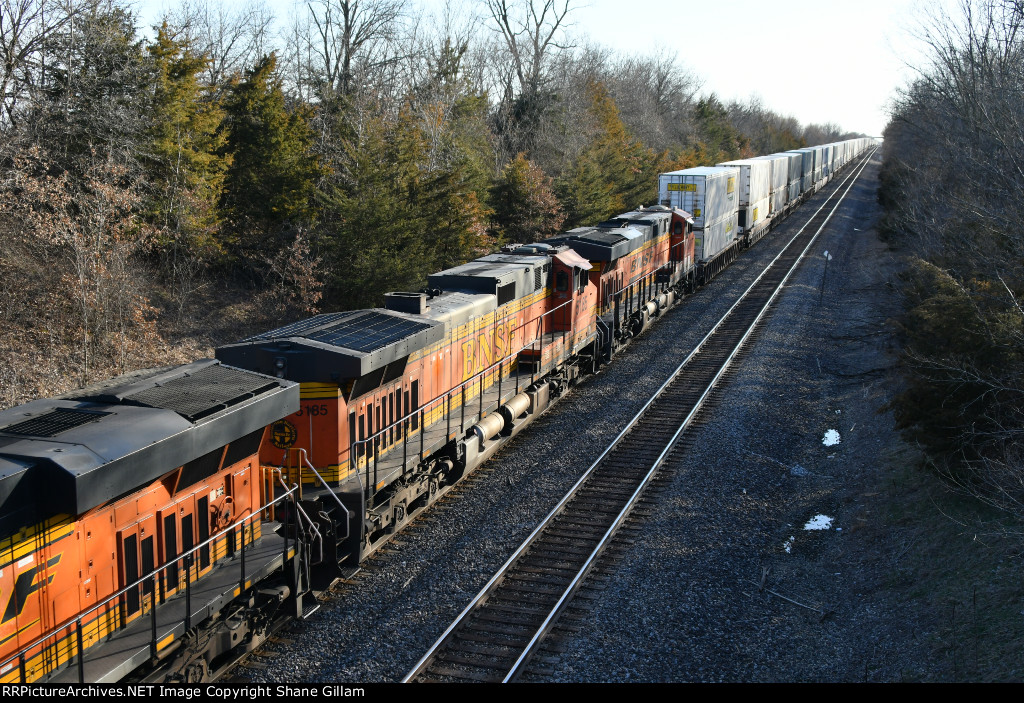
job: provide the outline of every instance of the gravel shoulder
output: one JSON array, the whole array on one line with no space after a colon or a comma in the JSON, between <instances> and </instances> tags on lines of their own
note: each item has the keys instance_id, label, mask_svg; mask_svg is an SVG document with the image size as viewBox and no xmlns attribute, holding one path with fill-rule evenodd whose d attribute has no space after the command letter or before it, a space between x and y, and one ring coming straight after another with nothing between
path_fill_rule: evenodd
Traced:
<instances>
[{"instance_id":1,"label":"gravel shoulder","mask_svg":"<svg viewBox=\"0 0 1024 703\"><path fill-rule=\"evenodd\" d=\"M740 365L692 437L692 447L668 468L672 479L588 616L590 628L565 641L565 650L545 681L887 681L930 678L928 633L936 625L907 607L889 575L901 549L897 534L877 525L886 471L909 456L882 408L893 388L889 326L897 301L891 284L900 263L876 238L876 159L793 278ZM797 225L792 217L707 286L676 307L599 374L588 379L381 552L316 615L267 645L235 679L256 682L383 682L399 680L775 254ZM804 523L820 513L834 518L830 530L804 531ZM840 433L840 444L826 448L821 439L830 428ZM834 256L824 272L824 249Z\"/></svg>"}]
</instances>

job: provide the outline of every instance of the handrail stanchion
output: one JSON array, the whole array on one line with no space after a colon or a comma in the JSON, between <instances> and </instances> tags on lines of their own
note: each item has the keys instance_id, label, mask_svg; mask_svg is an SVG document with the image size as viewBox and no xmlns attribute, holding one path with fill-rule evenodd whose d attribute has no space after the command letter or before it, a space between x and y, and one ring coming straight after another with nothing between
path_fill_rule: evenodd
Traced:
<instances>
[{"instance_id":1,"label":"handrail stanchion","mask_svg":"<svg viewBox=\"0 0 1024 703\"><path fill-rule=\"evenodd\" d=\"M85 684L84 663L84 651L83 642L82 621L80 616L76 622L76 630L78 654L77 669L78 667L78 684Z\"/></svg>"},{"instance_id":2,"label":"handrail stanchion","mask_svg":"<svg viewBox=\"0 0 1024 703\"><path fill-rule=\"evenodd\" d=\"M348 525L351 519L351 513L333 490L330 490L330 486L318 471L312 464L305 449L299 447L299 459L314 475L328 491L335 501L345 514L346 518L346 533L344 539L349 538L349 529Z\"/></svg>"},{"instance_id":3,"label":"handrail stanchion","mask_svg":"<svg viewBox=\"0 0 1024 703\"><path fill-rule=\"evenodd\" d=\"M185 558L186 572L185 597L185 615L184 628L186 632L191 629L191 572L193 561L193 557L191 553Z\"/></svg>"},{"instance_id":4,"label":"handrail stanchion","mask_svg":"<svg viewBox=\"0 0 1024 703\"><path fill-rule=\"evenodd\" d=\"M240 538L241 542L240 549L240 565L241 569L240 580L240 589L243 593L246 589L245 578L245 568L246 564L245 555L245 546L246 542L245 535L245 523L244 521L240 527Z\"/></svg>"},{"instance_id":5,"label":"handrail stanchion","mask_svg":"<svg viewBox=\"0 0 1024 703\"><path fill-rule=\"evenodd\" d=\"M152 593L150 605L151 621L151 641L150 645L151 651L151 656L155 658L157 654L157 624L156 591L156 579L155 574L152 577Z\"/></svg>"}]
</instances>

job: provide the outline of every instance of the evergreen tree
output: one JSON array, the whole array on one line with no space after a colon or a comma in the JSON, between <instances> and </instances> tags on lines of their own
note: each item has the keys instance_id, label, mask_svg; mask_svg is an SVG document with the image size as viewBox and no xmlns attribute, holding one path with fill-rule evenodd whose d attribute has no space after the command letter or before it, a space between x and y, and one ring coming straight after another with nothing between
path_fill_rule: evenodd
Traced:
<instances>
[{"instance_id":1,"label":"evergreen tree","mask_svg":"<svg viewBox=\"0 0 1024 703\"><path fill-rule=\"evenodd\" d=\"M747 146L746 141L730 122L727 110L716 97L714 95L700 99L694 109L694 120L696 124L699 141L703 143L703 150L706 160L702 163L711 164L743 157Z\"/></svg>"},{"instance_id":2,"label":"evergreen tree","mask_svg":"<svg viewBox=\"0 0 1024 703\"><path fill-rule=\"evenodd\" d=\"M275 54L270 54L247 72L244 79L234 81L225 105L228 136L221 153L232 158L226 174L221 204L230 232L229 243L236 253L255 260L261 255L272 254L287 244L286 230L312 218L314 213L313 200L318 180L323 176L323 169L312 151L314 135L310 127L311 109L303 105L288 109L276 70L277 62Z\"/></svg>"},{"instance_id":3,"label":"evergreen tree","mask_svg":"<svg viewBox=\"0 0 1024 703\"><path fill-rule=\"evenodd\" d=\"M492 225L501 239L508 242L528 243L556 234L566 219L554 193L551 180L521 153L506 166L494 188L492 199L495 212Z\"/></svg>"},{"instance_id":4,"label":"evergreen tree","mask_svg":"<svg viewBox=\"0 0 1024 703\"><path fill-rule=\"evenodd\" d=\"M223 189L225 174L232 157L221 153L227 141L222 126L225 112L197 78L209 62L206 57L192 54L186 45L172 37L165 23L159 30L155 43L148 48L151 60L153 91L150 133L152 157L148 170L153 183L152 218L163 229L165 242L176 252L181 245L196 256L217 246L215 236L219 222L217 206Z\"/></svg>"},{"instance_id":5,"label":"evergreen tree","mask_svg":"<svg viewBox=\"0 0 1024 703\"><path fill-rule=\"evenodd\" d=\"M566 227L593 224L609 217L651 202L656 198L656 177L663 160L630 134L620 117L617 106L603 84L591 83L588 91L591 103L590 112L595 124L595 134L590 144L580 154L572 168L559 179L557 189L560 200L567 211Z\"/></svg>"},{"instance_id":6,"label":"evergreen tree","mask_svg":"<svg viewBox=\"0 0 1024 703\"><path fill-rule=\"evenodd\" d=\"M45 146L54 167L68 171L77 182L98 163L124 165L127 178L140 178L140 153L145 147L145 126L149 111L146 69L141 41L136 37L134 17L129 11L104 0L85 0L73 22L68 23L54 38L47 62L42 63L42 97L25 124L30 142Z\"/></svg>"},{"instance_id":7,"label":"evergreen tree","mask_svg":"<svg viewBox=\"0 0 1024 703\"><path fill-rule=\"evenodd\" d=\"M337 175L324 190L320 242L333 265L334 274L330 288L330 304L343 307L362 307L380 304L383 293L395 290L423 288L427 274L465 262L479 245L487 215L474 190L470 166L457 151L433 165L427 155L432 145L408 109L392 121L380 116L359 123L345 123L341 129L346 133Z\"/></svg>"},{"instance_id":8,"label":"evergreen tree","mask_svg":"<svg viewBox=\"0 0 1024 703\"><path fill-rule=\"evenodd\" d=\"M396 130L380 118L373 118L344 140L342 158L345 168L338 181L323 192L322 244L329 253L331 276L330 295L333 306L347 308L371 307L380 304L382 294L389 291L423 287L424 264L429 262L428 247L422 235L428 222L421 210L409 206L419 185L415 157L418 144L401 130Z\"/></svg>"}]
</instances>

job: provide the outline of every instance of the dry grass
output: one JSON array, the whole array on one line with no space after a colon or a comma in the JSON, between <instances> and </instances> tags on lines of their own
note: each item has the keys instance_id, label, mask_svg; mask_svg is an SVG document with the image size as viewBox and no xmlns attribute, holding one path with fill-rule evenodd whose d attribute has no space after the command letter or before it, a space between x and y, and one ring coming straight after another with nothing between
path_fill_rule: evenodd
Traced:
<instances>
[{"instance_id":1,"label":"dry grass","mask_svg":"<svg viewBox=\"0 0 1024 703\"><path fill-rule=\"evenodd\" d=\"M969 681L1024 681L1024 533L1021 526L972 497L950 488L925 469L911 451L894 459L881 491L884 528L898 534L889 585L907 600L907 605L925 612L930 631L922 634L929 640L938 669L934 672L936 680Z\"/></svg>"}]
</instances>

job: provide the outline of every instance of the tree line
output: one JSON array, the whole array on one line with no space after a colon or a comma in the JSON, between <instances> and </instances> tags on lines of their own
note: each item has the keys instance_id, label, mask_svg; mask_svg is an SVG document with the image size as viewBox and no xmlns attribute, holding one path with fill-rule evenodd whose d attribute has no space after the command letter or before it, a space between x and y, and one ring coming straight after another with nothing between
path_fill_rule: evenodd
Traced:
<instances>
[{"instance_id":1,"label":"tree line","mask_svg":"<svg viewBox=\"0 0 1024 703\"><path fill-rule=\"evenodd\" d=\"M962 0L957 16L935 15L920 31L928 49L926 63L894 103L891 121L885 132L884 157L879 196L885 208L884 232L914 254L903 284L905 312L901 325L906 384L893 403L897 421L909 437L925 448L936 471L986 500L1024 517L1024 235L1020 224L1024 215L1024 123L1024 4L1008 0Z\"/></svg>"},{"instance_id":2,"label":"tree line","mask_svg":"<svg viewBox=\"0 0 1024 703\"><path fill-rule=\"evenodd\" d=\"M530 241L655 201L657 172L788 149L847 137L836 125L807 125L768 110L758 101L724 104L668 50L647 56L618 54L570 33L575 7L567 0L478 0L423 16L404 0L318 0L296 4L291 17L280 23L262 4L229 5L207 0L180 0L150 32L142 32L127 0L0 0L0 303L0 351L9 361L0 375L0 400L7 405L173 357L174 341L204 323L227 296L248 300L254 325L278 322L319 311L374 306L387 290L420 289L428 273L455 265L512 241Z\"/></svg>"}]
</instances>

